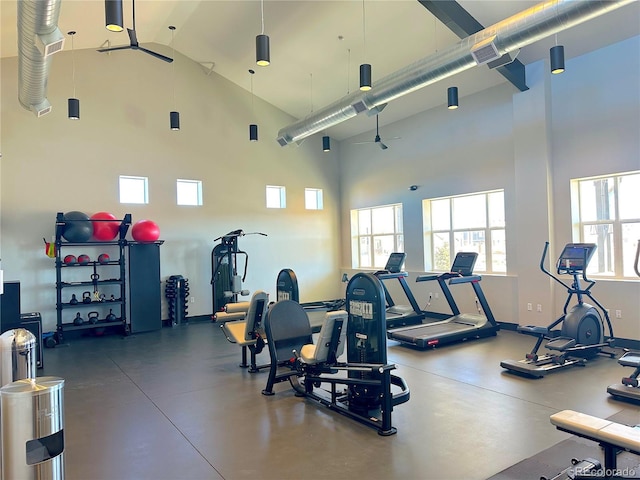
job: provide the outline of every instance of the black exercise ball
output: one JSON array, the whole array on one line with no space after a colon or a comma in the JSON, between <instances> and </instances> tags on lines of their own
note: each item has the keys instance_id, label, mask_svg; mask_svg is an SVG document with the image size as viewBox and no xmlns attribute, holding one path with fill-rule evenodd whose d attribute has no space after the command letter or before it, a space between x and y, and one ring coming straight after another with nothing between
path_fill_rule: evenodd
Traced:
<instances>
[{"instance_id":1,"label":"black exercise ball","mask_svg":"<svg viewBox=\"0 0 640 480\"><path fill-rule=\"evenodd\" d=\"M67 241L76 243L89 241L93 234L93 227L88 215L82 212L76 211L72 211L64 214L64 218L65 224L62 235Z\"/></svg>"}]
</instances>

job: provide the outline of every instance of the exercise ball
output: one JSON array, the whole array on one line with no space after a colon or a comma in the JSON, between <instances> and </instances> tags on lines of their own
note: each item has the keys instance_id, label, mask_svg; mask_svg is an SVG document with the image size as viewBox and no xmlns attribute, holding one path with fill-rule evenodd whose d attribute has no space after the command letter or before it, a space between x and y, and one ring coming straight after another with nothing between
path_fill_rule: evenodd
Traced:
<instances>
[{"instance_id":1,"label":"exercise ball","mask_svg":"<svg viewBox=\"0 0 640 480\"><path fill-rule=\"evenodd\" d=\"M109 262L110 260L109 254L103 253L98 256L98 262L101 264L105 264Z\"/></svg>"},{"instance_id":2,"label":"exercise ball","mask_svg":"<svg viewBox=\"0 0 640 480\"><path fill-rule=\"evenodd\" d=\"M64 217L65 224L62 235L68 242L80 243L89 241L93 233L93 229L89 220L89 216L82 212L76 211L72 211L64 214L63 219Z\"/></svg>"},{"instance_id":3,"label":"exercise ball","mask_svg":"<svg viewBox=\"0 0 640 480\"><path fill-rule=\"evenodd\" d=\"M98 241L111 241L115 239L118 234L120 223L113 214L106 212L98 212L91 216L93 232L93 238Z\"/></svg>"},{"instance_id":4,"label":"exercise ball","mask_svg":"<svg viewBox=\"0 0 640 480\"><path fill-rule=\"evenodd\" d=\"M89 256L85 254L82 254L78 256L77 260L80 265L85 265L89 263L91 261Z\"/></svg>"},{"instance_id":5,"label":"exercise ball","mask_svg":"<svg viewBox=\"0 0 640 480\"><path fill-rule=\"evenodd\" d=\"M69 265L73 265L77 263L77 260L75 256L73 255L66 255L63 260L65 264Z\"/></svg>"},{"instance_id":6,"label":"exercise ball","mask_svg":"<svg viewBox=\"0 0 640 480\"><path fill-rule=\"evenodd\" d=\"M159 227L154 221L144 219L137 222L133 225L131 233L134 240L140 242L153 242L159 239L160 233Z\"/></svg>"}]
</instances>

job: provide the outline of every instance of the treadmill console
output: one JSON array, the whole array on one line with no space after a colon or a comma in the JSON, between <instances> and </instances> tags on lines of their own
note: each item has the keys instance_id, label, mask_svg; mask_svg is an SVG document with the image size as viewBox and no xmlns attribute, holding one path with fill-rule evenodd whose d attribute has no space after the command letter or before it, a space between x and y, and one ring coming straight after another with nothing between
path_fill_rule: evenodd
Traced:
<instances>
[{"instance_id":1,"label":"treadmill console","mask_svg":"<svg viewBox=\"0 0 640 480\"><path fill-rule=\"evenodd\" d=\"M402 270L406 257L406 253L400 252L395 252L390 254L389 258L385 266L385 272L392 273L398 273Z\"/></svg>"},{"instance_id":2,"label":"treadmill console","mask_svg":"<svg viewBox=\"0 0 640 480\"><path fill-rule=\"evenodd\" d=\"M585 271L593 254L597 248L596 244L590 243L570 243L565 246L557 262L557 270L558 274L568 274L581 273Z\"/></svg>"},{"instance_id":3,"label":"treadmill console","mask_svg":"<svg viewBox=\"0 0 640 480\"><path fill-rule=\"evenodd\" d=\"M454 260L453 264L451 268L451 273L456 273L462 276L469 276L473 274L473 271L478 255L476 252L458 252Z\"/></svg>"}]
</instances>

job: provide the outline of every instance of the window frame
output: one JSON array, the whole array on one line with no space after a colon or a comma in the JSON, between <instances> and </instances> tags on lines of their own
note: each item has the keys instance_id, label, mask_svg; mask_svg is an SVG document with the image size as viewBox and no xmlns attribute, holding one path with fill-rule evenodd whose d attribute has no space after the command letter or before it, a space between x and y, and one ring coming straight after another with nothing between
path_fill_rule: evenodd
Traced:
<instances>
[{"instance_id":1,"label":"window frame","mask_svg":"<svg viewBox=\"0 0 640 480\"><path fill-rule=\"evenodd\" d=\"M479 255L475 270L480 273L499 275L507 275L508 267L506 255L506 213L504 197L504 189L494 189L494 190L423 199L424 248L425 262L425 271L443 272L449 270L457 251L476 251ZM461 228L456 228L455 210L454 205L456 199L475 197L484 197L484 226L473 226ZM432 227L434 223L432 215L433 203L445 200L449 202L448 209L448 228L440 228L436 229ZM481 231L484 237L483 241L484 251L477 251L483 249L466 248L456 249L456 235L468 235L472 237ZM436 247L435 236L447 236L449 261L447 267L438 266ZM492 207L491 198L492 194L502 194L502 218L494 219L495 211ZM503 239L503 251L500 256L504 259L504 269L495 268L499 255L493 244L495 239Z\"/></svg>"},{"instance_id":2,"label":"window frame","mask_svg":"<svg viewBox=\"0 0 640 480\"><path fill-rule=\"evenodd\" d=\"M386 264L387 258L384 259L384 263L377 264L375 250L376 239L393 237L393 245L392 252L404 252L403 206L402 203L395 203L351 210L351 230L352 252L352 267L359 269L371 269L375 270L383 268ZM376 231L373 221L375 211L389 208L393 208L393 231ZM365 242L368 246L368 255L370 259L370 265L363 265L362 239L368 240ZM369 217L369 232L361 232L361 214L363 217L366 213Z\"/></svg>"},{"instance_id":3,"label":"window frame","mask_svg":"<svg viewBox=\"0 0 640 480\"><path fill-rule=\"evenodd\" d=\"M274 185L266 185L265 191L266 199L265 204L267 209L286 209L286 187L282 186ZM277 189L279 194L279 205L277 206L268 204L270 198L269 191L270 189L274 190Z\"/></svg>"},{"instance_id":4,"label":"window frame","mask_svg":"<svg viewBox=\"0 0 640 480\"><path fill-rule=\"evenodd\" d=\"M198 180L184 179L176 179L176 204L179 206L203 206L202 185L202 181ZM179 186L182 185L196 185L196 203L180 203Z\"/></svg>"},{"instance_id":5,"label":"window frame","mask_svg":"<svg viewBox=\"0 0 640 480\"><path fill-rule=\"evenodd\" d=\"M571 205L572 237L574 242L597 243L598 247L589 265L587 272L590 277L602 279L619 280L630 280L637 279L633 266L639 236L629 238L625 240L624 229L629 225L640 227L640 217L620 218L620 182L626 177L640 175L640 170L570 179ZM613 185L610 193L614 204L612 209L609 209L609 218L583 220L583 195L581 191L582 182L594 182L599 180L613 180ZM609 249L603 249L598 239L594 242L592 238L586 238L585 232L586 228L602 229L603 226L611 226L611 232L607 232L610 238L602 239L611 245ZM626 260L629 262L628 269L629 274L625 275ZM605 263L605 270L601 271L600 260ZM610 258L604 259L602 255ZM607 264L611 266L606 270Z\"/></svg>"},{"instance_id":6,"label":"window frame","mask_svg":"<svg viewBox=\"0 0 640 480\"><path fill-rule=\"evenodd\" d=\"M144 176L123 175L119 175L119 203L124 204L129 204L144 205L149 204L149 192L148 177ZM143 192L137 192L142 193L143 201L141 202L135 201L123 201L123 193L122 182L123 180L136 181L142 181Z\"/></svg>"},{"instance_id":7,"label":"window frame","mask_svg":"<svg viewBox=\"0 0 640 480\"><path fill-rule=\"evenodd\" d=\"M318 188L313 188L309 187L305 189L305 210L323 210L323 190ZM308 200L308 194L315 194L315 204L310 206Z\"/></svg>"}]
</instances>

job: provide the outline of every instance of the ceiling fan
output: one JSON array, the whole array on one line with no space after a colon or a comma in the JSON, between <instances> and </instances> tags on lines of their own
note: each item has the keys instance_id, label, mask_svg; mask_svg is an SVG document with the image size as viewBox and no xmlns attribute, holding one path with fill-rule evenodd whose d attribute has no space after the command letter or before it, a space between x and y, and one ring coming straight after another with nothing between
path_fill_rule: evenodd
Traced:
<instances>
[{"instance_id":1,"label":"ceiling fan","mask_svg":"<svg viewBox=\"0 0 640 480\"><path fill-rule=\"evenodd\" d=\"M135 17L135 0L132 0L132 29L127 28L128 33L130 41L130 45L126 46L113 47L109 48L100 49L96 50L101 53L119 50L129 49L138 50L142 51L159 59L169 63L173 62L172 58L168 57L140 46L137 39Z\"/></svg>"},{"instance_id":2,"label":"ceiling fan","mask_svg":"<svg viewBox=\"0 0 640 480\"><path fill-rule=\"evenodd\" d=\"M373 141L357 142L353 143L356 144L365 144L374 143L378 145L382 150L385 150L389 148L382 140L379 133L379 123L378 114L376 114L376 134L374 139ZM393 140L398 139L401 137L393 137L389 140Z\"/></svg>"}]
</instances>

